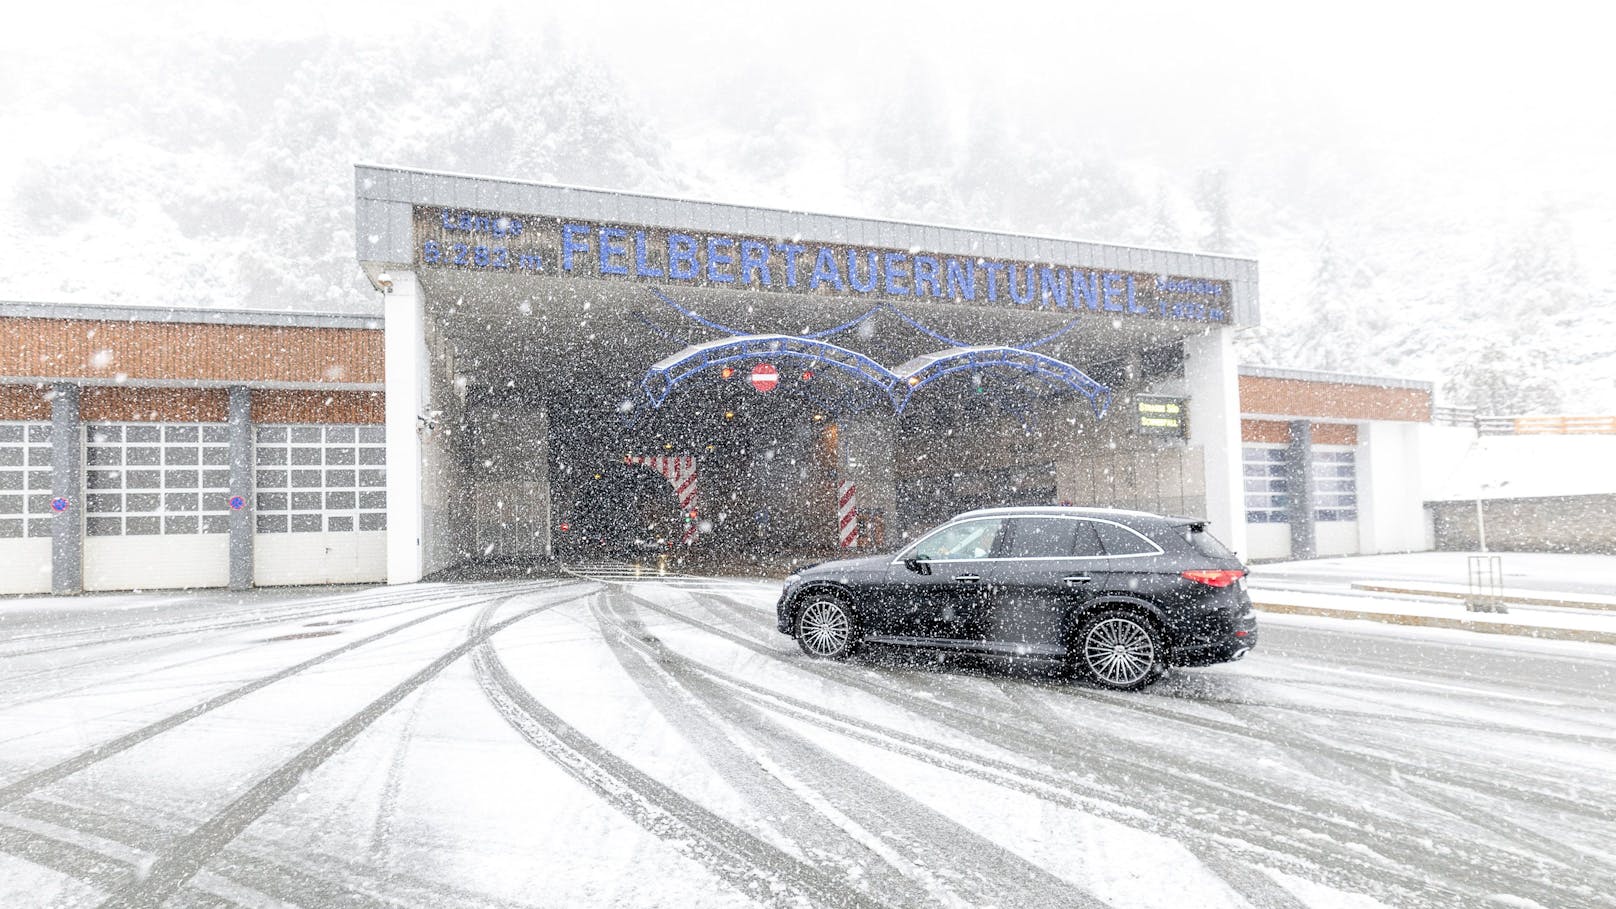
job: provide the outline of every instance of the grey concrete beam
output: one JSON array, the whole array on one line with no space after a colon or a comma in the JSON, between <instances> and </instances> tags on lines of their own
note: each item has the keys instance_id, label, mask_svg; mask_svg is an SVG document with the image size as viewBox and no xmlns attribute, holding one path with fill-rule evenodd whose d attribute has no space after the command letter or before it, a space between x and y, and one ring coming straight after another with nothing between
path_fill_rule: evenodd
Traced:
<instances>
[{"instance_id":1,"label":"grey concrete beam","mask_svg":"<svg viewBox=\"0 0 1616 909\"><path fill-rule=\"evenodd\" d=\"M231 590L246 590L254 586L253 514L255 509L253 465L254 457L250 390L244 386L232 386L229 390L229 426L230 476L229 488L232 499L240 496L245 506L231 509L229 527L229 585Z\"/></svg>"},{"instance_id":2,"label":"grey concrete beam","mask_svg":"<svg viewBox=\"0 0 1616 909\"><path fill-rule=\"evenodd\" d=\"M1311 434L1311 423L1306 420L1294 420L1289 422L1290 438L1286 456L1287 506L1290 530L1292 559L1310 559L1316 556L1316 538L1311 478L1313 474Z\"/></svg>"},{"instance_id":3,"label":"grey concrete beam","mask_svg":"<svg viewBox=\"0 0 1616 909\"><path fill-rule=\"evenodd\" d=\"M60 383L52 386L51 405L52 429L52 494L54 514L52 518L52 591L53 595L73 595L83 591L83 528L82 423L80 413L80 388L72 383ZM66 507L55 511L59 501L65 501Z\"/></svg>"}]
</instances>

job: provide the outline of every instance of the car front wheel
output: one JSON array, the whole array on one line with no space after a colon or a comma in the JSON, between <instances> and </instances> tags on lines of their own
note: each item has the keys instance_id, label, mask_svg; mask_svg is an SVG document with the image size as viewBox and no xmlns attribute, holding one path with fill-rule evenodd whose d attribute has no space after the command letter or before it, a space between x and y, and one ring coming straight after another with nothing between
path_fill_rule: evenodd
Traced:
<instances>
[{"instance_id":1,"label":"car front wheel","mask_svg":"<svg viewBox=\"0 0 1616 909\"><path fill-rule=\"evenodd\" d=\"M826 659L843 659L851 653L855 643L855 625L850 607L840 598L827 595L813 595L798 614L795 636L802 650L811 657Z\"/></svg>"},{"instance_id":2,"label":"car front wheel","mask_svg":"<svg viewBox=\"0 0 1616 909\"><path fill-rule=\"evenodd\" d=\"M1084 621L1071 647L1070 660L1078 674L1100 686L1116 690L1136 690L1153 683L1165 672L1164 650L1160 634L1148 619L1126 610L1109 610L1090 617Z\"/></svg>"}]
</instances>

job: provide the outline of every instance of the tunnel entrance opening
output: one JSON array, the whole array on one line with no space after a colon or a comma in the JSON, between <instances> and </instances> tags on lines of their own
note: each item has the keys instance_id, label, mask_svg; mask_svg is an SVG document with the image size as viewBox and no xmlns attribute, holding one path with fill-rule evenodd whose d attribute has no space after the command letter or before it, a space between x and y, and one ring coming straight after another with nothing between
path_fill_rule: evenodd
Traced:
<instances>
[{"instance_id":1,"label":"tunnel entrance opening","mask_svg":"<svg viewBox=\"0 0 1616 909\"><path fill-rule=\"evenodd\" d=\"M678 544L684 529L678 500L665 477L636 465L618 462L604 464L581 483L569 510L563 512L556 536L558 555L564 562L598 559L636 559L669 554Z\"/></svg>"},{"instance_id":2,"label":"tunnel entrance opening","mask_svg":"<svg viewBox=\"0 0 1616 909\"><path fill-rule=\"evenodd\" d=\"M657 551L685 562L775 575L853 549L890 550L960 509L988 505L1063 502L1228 513L1232 483L1221 460L1215 489L1203 469L1203 450L1227 451L1227 311L1185 314L1202 297L1229 300L1234 280L1167 281L1219 263L1124 257L1125 250L774 213L741 238L721 234L748 213L728 209L664 209L661 200L638 199L661 226L627 228L557 214L580 198L617 211L621 198L571 194L529 199L540 215L486 213L489 224L522 224L496 239L531 253L532 268L475 268L417 252L469 239L444 205L407 194L393 209L408 269L388 303L388 458L402 467L389 489L404 523L389 521L390 578L519 548L505 543L507 524L521 529L519 553L624 555ZM1170 398L1183 408L1206 389L1215 393L1174 436L1138 429L1135 398ZM634 459L689 459L698 493L687 501L678 481ZM881 281L845 284L833 277L844 262L882 262ZM649 260L623 260L623 237L641 237ZM669 226L706 211L707 234ZM545 531L527 531L525 515L543 515Z\"/></svg>"},{"instance_id":3,"label":"tunnel entrance opening","mask_svg":"<svg viewBox=\"0 0 1616 909\"><path fill-rule=\"evenodd\" d=\"M559 516L570 528L556 537L567 555L591 552L616 558L659 550L675 559L735 568L774 568L776 563L832 555L838 548L835 493L837 483L836 412L821 397L836 393L836 385L805 368L776 368L776 382L764 391L748 380L751 364L725 372L717 368L684 385L661 406L573 421L551 441L559 455L553 468ZM675 523L657 525L646 510L650 509ZM693 486L694 498L683 494Z\"/></svg>"}]
</instances>

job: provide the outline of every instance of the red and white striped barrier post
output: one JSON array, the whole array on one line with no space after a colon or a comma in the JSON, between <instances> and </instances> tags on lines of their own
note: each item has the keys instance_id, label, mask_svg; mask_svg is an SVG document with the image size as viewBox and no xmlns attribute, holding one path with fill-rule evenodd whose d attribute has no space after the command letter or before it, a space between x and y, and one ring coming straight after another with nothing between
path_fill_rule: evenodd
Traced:
<instances>
[{"instance_id":1,"label":"red and white striped barrier post","mask_svg":"<svg viewBox=\"0 0 1616 909\"><path fill-rule=\"evenodd\" d=\"M625 456L625 463L649 468L668 480L678 498L681 516L689 516L696 506L697 490L697 463L694 456L681 455L677 456ZM693 544L697 536L697 521L691 520L682 535L681 542L687 546Z\"/></svg>"},{"instance_id":2,"label":"red and white striped barrier post","mask_svg":"<svg viewBox=\"0 0 1616 909\"><path fill-rule=\"evenodd\" d=\"M839 546L844 549L851 549L857 547L858 517L856 499L856 484L851 481L844 480L839 483L838 490L837 520Z\"/></svg>"}]
</instances>

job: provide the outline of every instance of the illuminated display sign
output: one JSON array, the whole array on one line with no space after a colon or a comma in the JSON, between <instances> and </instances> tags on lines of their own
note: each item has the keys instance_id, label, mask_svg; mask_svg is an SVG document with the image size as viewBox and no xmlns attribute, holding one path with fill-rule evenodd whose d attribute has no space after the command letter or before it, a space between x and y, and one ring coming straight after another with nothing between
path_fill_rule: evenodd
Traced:
<instances>
[{"instance_id":1,"label":"illuminated display sign","mask_svg":"<svg viewBox=\"0 0 1616 909\"><path fill-rule=\"evenodd\" d=\"M1187 402L1182 398L1159 396L1137 396L1135 400L1136 424L1140 433L1145 434L1184 437L1187 431Z\"/></svg>"},{"instance_id":2,"label":"illuminated display sign","mask_svg":"<svg viewBox=\"0 0 1616 909\"><path fill-rule=\"evenodd\" d=\"M1232 318L1229 281L946 254L727 234L714 234L556 218L427 207L415 209L416 264L422 268L571 277L754 290L794 294L868 297L893 301L916 300L1102 314L1123 317L1223 323Z\"/></svg>"}]
</instances>

